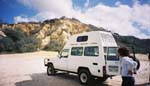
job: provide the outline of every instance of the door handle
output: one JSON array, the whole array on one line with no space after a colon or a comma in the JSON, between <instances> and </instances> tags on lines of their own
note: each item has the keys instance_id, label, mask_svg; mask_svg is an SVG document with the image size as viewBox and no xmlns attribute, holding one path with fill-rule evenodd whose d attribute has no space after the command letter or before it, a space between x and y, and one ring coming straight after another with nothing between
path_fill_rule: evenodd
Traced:
<instances>
[{"instance_id":1,"label":"door handle","mask_svg":"<svg viewBox=\"0 0 150 86\"><path fill-rule=\"evenodd\" d=\"M98 63L93 63L93 65L98 65Z\"/></svg>"}]
</instances>

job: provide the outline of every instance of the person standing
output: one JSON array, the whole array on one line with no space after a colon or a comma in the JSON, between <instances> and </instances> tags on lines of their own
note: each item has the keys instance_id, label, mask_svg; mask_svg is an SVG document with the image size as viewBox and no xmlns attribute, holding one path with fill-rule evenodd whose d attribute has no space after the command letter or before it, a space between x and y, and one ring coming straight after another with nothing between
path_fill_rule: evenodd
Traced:
<instances>
[{"instance_id":1,"label":"person standing","mask_svg":"<svg viewBox=\"0 0 150 86\"><path fill-rule=\"evenodd\" d=\"M126 47L122 47L118 49L118 53L121 60L120 59L121 69L122 82L122 86L135 86L135 80L133 76L134 70L136 68L137 64L134 60L133 62L133 59L129 58L129 51Z\"/></svg>"}]
</instances>

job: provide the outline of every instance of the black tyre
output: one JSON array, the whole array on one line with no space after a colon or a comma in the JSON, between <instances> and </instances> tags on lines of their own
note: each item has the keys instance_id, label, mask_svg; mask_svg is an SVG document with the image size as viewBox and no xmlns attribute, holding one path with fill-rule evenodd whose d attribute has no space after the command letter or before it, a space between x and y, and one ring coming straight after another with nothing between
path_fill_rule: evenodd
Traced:
<instances>
[{"instance_id":1,"label":"black tyre","mask_svg":"<svg viewBox=\"0 0 150 86\"><path fill-rule=\"evenodd\" d=\"M133 56L128 56L131 58L135 61L137 62L137 68L135 69L139 70L140 66L140 62L137 58Z\"/></svg>"},{"instance_id":2,"label":"black tyre","mask_svg":"<svg viewBox=\"0 0 150 86\"><path fill-rule=\"evenodd\" d=\"M50 63L47 67L47 74L48 76L53 75L55 75L55 70L53 65L51 64Z\"/></svg>"},{"instance_id":3,"label":"black tyre","mask_svg":"<svg viewBox=\"0 0 150 86\"><path fill-rule=\"evenodd\" d=\"M91 82L93 78L92 77L92 76L88 70L83 69L79 71L78 77L81 84L85 85Z\"/></svg>"},{"instance_id":4,"label":"black tyre","mask_svg":"<svg viewBox=\"0 0 150 86\"><path fill-rule=\"evenodd\" d=\"M135 69L139 70L140 66L140 62L137 58L136 60L137 64L137 68Z\"/></svg>"}]
</instances>

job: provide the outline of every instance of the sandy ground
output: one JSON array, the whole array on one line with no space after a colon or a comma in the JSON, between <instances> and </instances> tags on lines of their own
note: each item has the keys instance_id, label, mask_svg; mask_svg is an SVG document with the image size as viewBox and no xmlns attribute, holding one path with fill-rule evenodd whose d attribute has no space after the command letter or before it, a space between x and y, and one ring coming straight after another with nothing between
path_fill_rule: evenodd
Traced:
<instances>
[{"instance_id":1,"label":"sandy ground","mask_svg":"<svg viewBox=\"0 0 150 86\"><path fill-rule=\"evenodd\" d=\"M46 73L46 68L44 65L44 58L55 56L58 54L55 52L49 52L41 51L39 52L32 53L16 54L6 54L0 55L0 86L83 86L79 84L77 76L72 74L67 75L67 74L60 73L55 76L47 76ZM142 55L138 54L136 55L141 61L141 66L139 70L135 76L136 84L136 86L150 86L148 83L148 81L150 70L150 66L146 55ZM95 82L88 86L120 86L121 84L121 78L120 76L116 76L111 79L109 77L105 83L103 83Z\"/></svg>"}]
</instances>

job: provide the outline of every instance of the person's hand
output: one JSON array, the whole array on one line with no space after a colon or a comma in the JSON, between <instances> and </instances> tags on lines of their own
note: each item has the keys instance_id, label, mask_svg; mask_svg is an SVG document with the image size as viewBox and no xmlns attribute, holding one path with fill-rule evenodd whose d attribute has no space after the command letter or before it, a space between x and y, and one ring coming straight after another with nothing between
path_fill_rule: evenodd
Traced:
<instances>
[{"instance_id":1,"label":"person's hand","mask_svg":"<svg viewBox=\"0 0 150 86\"><path fill-rule=\"evenodd\" d=\"M129 70L128 73L128 75L133 75L133 74L132 70Z\"/></svg>"},{"instance_id":2,"label":"person's hand","mask_svg":"<svg viewBox=\"0 0 150 86\"><path fill-rule=\"evenodd\" d=\"M134 74L136 74L136 68L134 68L133 71Z\"/></svg>"}]
</instances>

